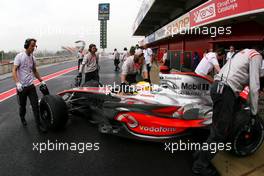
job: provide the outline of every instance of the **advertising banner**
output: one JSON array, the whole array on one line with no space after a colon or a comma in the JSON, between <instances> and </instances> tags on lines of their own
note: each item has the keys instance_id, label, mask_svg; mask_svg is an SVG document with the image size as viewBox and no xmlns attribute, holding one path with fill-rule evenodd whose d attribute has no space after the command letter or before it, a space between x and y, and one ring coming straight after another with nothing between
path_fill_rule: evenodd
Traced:
<instances>
[{"instance_id":1,"label":"advertising banner","mask_svg":"<svg viewBox=\"0 0 264 176\"><path fill-rule=\"evenodd\" d=\"M212 0L205 3L191 11L190 12L190 23L191 27L194 27L203 25L216 21L224 20L224 19L243 15L244 14L248 14L253 13L257 11L263 11L264 13L264 1L262 0L253 0L255 1L249 0Z\"/></svg>"},{"instance_id":2,"label":"advertising banner","mask_svg":"<svg viewBox=\"0 0 264 176\"><path fill-rule=\"evenodd\" d=\"M165 27L166 36L173 35L177 34L186 29L189 29L190 27L190 17L189 13L187 13L177 19L173 21L167 25Z\"/></svg>"},{"instance_id":3,"label":"advertising banner","mask_svg":"<svg viewBox=\"0 0 264 176\"><path fill-rule=\"evenodd\" d=\"M182 31L183 30L190 28L190 17L189 13L187 13L185 14L168 24L155 32L155 41L171 36L175 35Z\"/></svg>"},{"instance_id":4,"label":"advertising banner","mask_svg":"<svg viewBox=\"0 0 264 176\"><path fill-rule=\"evenodd\" d=\"M230 18L243 15L243 14L247 14L260 12L264 12L264 0L253 0L255 1L247 0L210 0L178 18L161 28L154 33L147 37L148 39L151 38L152 40L147 40L146 43L150 43L153 42L153 38L156 41L167 37L176 35L182 32L187 29L200 26L217 21L219 21Z\"/></svg>"}]
</instances>

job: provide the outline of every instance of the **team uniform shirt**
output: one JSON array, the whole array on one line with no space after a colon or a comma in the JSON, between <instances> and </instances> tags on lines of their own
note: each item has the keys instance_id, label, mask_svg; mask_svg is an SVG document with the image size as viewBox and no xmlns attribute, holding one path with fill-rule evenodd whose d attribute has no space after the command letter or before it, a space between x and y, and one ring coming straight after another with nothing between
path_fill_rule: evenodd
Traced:
<instances>
[{"instance_id":1,"label":"team uniform shirt","mask_svg":"<svg viewBox=\"0 0 264 176\"><path fill-rule=\"evenodd\" d=\"M93 71L97 70L98 66L97 64L98 62L98 55L94 55L94 57L89 51L84 57L83 59L81 68L80 69L82 72L83 68L82 67L86 67L84 69L85 69L85 73L93 72Z\"/></svg>"},{"instance_id":2,"label":"team uniform shirt","mask_svg":"<svg viewBox=\"0 0 264 176\"><path fill-rule=\"evenodd\" d=\"M226 59L227 61L232 58L232 56L236 53L234 52L228 52L227 55Z\"/></svg>"},{"instance_id":3,"label":"team uniform shirt","mask_svg":"<svg viewBox=\"0 0 264 176\"><path fill-rule=\"evenodd\" d=\"M228 60L227 62L217 75L215 76L215 80L220 81L222 80L226 84L231 87L231 88L237 96L243 90L245 86L249 85L250 89L250 101L251 111L253 115L257 115L258 99L258 93L260 86L260 81L259 81L262 64L262 56L256 50L250 49L245 49L240 52L236 54L233 58Z\"/></svg>"},{"instance_id":4,"label":"team uniform shirt","mask_svg":"<svg viewBox=\"0 0 264 176\"><path fill-rule=\"evenodd\" d=\"M125 75L133 74L137 74L140 68L136 68L134 62L134 56L129 56L123 64L122 67L122 74ZM146 64L143 64L142 68L142 72L146 72L147 71Z\"/></svg>"},{"instance_id":5,"label":"team uniform shirt","mask_svg":"<svg viewBox=\"0 0 264 176\"><path fill-rule=\"evenodd\" d=\"M135 48L135 55L139 55L143 53L142 49L141 48L137 48L136 50Z\"/></svg>"},{"instance_id":6,"label":"team uniform shirt","mask_svg":"<svg viewBox=\"0 0 264 176\"><path fill-rule=\"evenodd\" d=\"M126 60L129 56L129 52L127 51L123 53L122 60L123 62L126 61Z\"/></svg>"},{"instance_id":7,"label":"team uniform shirt","mask_svg":"<svg viewBox=\"0 0 264 176\"><path fill-rule=\"evenodd\" d=\"M34 56L32 54L29 56L25 53L27 52L22 52L18 54L17 54L14 60L14 65L18 66L17 73L16 72L19 81L22 85L23 87L27 87L33 84L34 77L35 77L33 72L33 68L36 64Z\"/></svg>"},{"instance_id":8,"label":"team uniform shirt","mask_svg":"<svg viewBox=\"0 0 264 176\"><path fill-rule=\"evenodd\" d=\"M117 51L114 51L114 58L115 60L119 60L120 55L119 54Z\"/></svg>"},{"instance_id":9,"label":"team uniform shirt","mask_svg":"<svg viewBox=\"0 0 264 176\"><path fill-rule=\"evenodd\" d=\"M195 73L200 75L205 76L212 71L215 65L219 65L217 58L216 53L212 52L208 52L200 62L196 69L195 68Z\"/></svg>"},{"instance_id":10,"label":"team uniform shirt","mask_svg":"<svg viewBox=\"0 0 264 176\"><path fill-rule=\"evenodd\" d=\"M145 61L146 64L151 64L151 58L153 53L151 49L149 48L143 50Z\"/></svg>"}]
</instances>

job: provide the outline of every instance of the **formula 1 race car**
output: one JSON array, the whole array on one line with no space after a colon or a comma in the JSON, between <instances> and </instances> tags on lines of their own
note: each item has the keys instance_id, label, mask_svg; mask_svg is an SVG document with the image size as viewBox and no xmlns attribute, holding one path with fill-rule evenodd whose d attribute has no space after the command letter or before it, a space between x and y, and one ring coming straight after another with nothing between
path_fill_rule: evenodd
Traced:
<instances>
[{"instance_id":1,"label":"formula 1 race car","mask_svg":"<svg viewBox=\"0 0 264 176\"><path fill-rule=\"evenodd\" d=\"M99 87L93 82L88 83L87 87L78 87L58 93L58 95L45 95L40 101L40 110L42 118L47 124L49 128L54 130L62 128L66 125L69 115L79 115L88 118L90 122L96 124L101 133L106 133L146 140L153 140L157 141L175 138L184 135L189 134L188 132L194 129L209 128L212 122L212 102L210 96L210 86L212 82L207 78L191 73L176 72L169 74L160 74L161 81L159 85L151 85L145 82L141 82L135 85L127 86L125 93L118 90L119 86L111 87L112 86ZM261 146L264 136L263 123L261 119L250 119L249 109L245 101L241 101L241 109L237 114L233 133L230 137L233 147L233 151L236 155L245 156L253 153Z\"/></svg>"}]
</instances>

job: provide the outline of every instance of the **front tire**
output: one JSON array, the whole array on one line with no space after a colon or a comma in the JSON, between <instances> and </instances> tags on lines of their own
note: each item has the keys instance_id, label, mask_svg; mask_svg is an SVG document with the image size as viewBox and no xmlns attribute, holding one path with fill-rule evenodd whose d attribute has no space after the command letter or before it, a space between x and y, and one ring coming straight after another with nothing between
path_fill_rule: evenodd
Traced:
<instances>
[{"instance_id":1,"label":"front tire","mask_svg":"<svg viewBox=\"0 0 264 176\"><path fill-rule=\"evenodd\" d=\"M40 101L40 110L41 118L46 124L49 129L56 130L62 129L66 124L68 120L68 113L67 106L65 102L60 96L56 95L45 95Z\"/></svg>"}]
</instances>

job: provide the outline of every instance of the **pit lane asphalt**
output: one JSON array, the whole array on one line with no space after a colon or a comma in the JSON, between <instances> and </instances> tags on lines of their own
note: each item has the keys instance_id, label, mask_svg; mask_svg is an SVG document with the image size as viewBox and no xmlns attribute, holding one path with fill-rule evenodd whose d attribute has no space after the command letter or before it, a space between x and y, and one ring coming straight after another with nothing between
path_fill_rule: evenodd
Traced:
<instances>
[{"instance_id":1,"label":"pit lane asphalt","mask_svg":"<svg viewBox=\"0 0 264 176\"><path fill-rule=\"evenodd\" d=\"M191 175L192 152L188 151L179 151L172 154L168 151L164 151L165 145L162 143L146 142L122 138L115 136L100 134L95 126L91 125L88 121L80 117L76 117L71 120L66 129L60 132L49 132L46 134L40 134L36 129L33 117L33 114L28 104L26 119L28 123L27 127L22 126L18 116L18 107L15 96L0 103L0 176L11 175L20 175L24 176L35 175L41 176L52 175L75 175L108 176L139 175L150 176L169 175L186 176ZM72 142L77 143L81 142L90 143L99 143L99 151L86 151L82 155L75 151L45 151L41 155L38 151L33 151L33 143L42 142L46 142L49 140L55 142ZM70 88L77 73L77 70L49 81L46 81L51 93L55 93ZM114 72L113 60L109 59L101 62L100 78L102 83L107 84L113 84L113 82L119 80L119 74ZM43 76L70 67L75 66L77 62L67 62L40 69L40 74ZM0 92L13 88L14 84L10 77L1 81ZM38 95L41 95L38 90Z\"/></svg>"}]
</instances>

